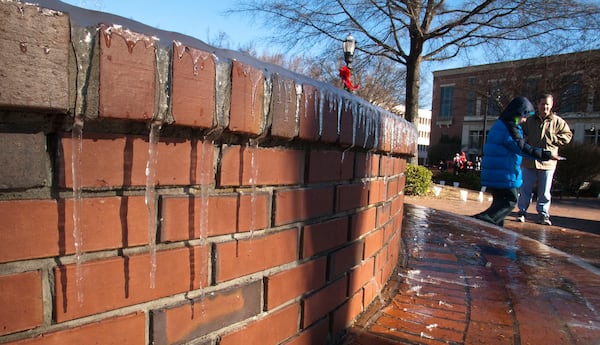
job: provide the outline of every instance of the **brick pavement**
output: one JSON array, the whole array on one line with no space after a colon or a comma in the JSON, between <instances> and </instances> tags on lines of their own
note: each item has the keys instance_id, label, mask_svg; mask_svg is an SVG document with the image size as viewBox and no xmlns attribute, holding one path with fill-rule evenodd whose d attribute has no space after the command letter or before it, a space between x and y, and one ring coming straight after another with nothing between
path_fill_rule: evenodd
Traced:
<instances>
[{"instance_id":1,"label":"brick pavement","mask_svg":"<svg viewBox=\"0 0 600 345\"><path fill-rule=\"evenodd\" d=\"M407 196L403 229L404 261L377 303L370 308L354 325L345 339L344 345L439 344L514 344L518 345L555 344L600 345L600 266L597 261L600 248L600 234L557 226L546 227L530 222L524 224L508 221L506 229L492 226L477 220L441 210L415 205ZM474 214L487 207L486 203L474 200L458 203L454 200L446 200L441 202L447 208L459 209L464 214ZM565 211L568 216L582 215L594 225L599 214L594 203L587 203L587 209ZM554 245L570 242L585 246L588 256L572 255ZM536 238L542 232L549 233L554 242Z\"/></svg>"}]
</instances>

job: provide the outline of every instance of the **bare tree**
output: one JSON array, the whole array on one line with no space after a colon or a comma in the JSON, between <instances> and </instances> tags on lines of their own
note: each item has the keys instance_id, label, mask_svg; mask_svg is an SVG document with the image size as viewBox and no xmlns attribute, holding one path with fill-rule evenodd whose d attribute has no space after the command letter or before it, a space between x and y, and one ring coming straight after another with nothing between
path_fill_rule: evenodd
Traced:
<instances>
[{"instance_id":1,"label":"bare tree","mask_svg":"<svg viewBox=\"0 0 600 345\"><path fill-rule=\"evenodd\" d=\"M391 112L396 112L395 107L403 101L405 86L405 68L398 68L398 64L381 57L374 57L370 63L362 62L359 68L354 68L353 82L360 85L355 94L376 105ZM339 76L339 60L325 57L287 57L283 54L267 54L257 55L255 51L246 51L252 55L263 61L282 66L291 71L308 76L314 79L330 83L342 87L342 83Z\"/></svg>"},{"instance_id":2,"label":"bare tree","mask_svg":"<svg viewBox=\"0 0 600 345\"><path fill-rule=\"evenodd\" d=\"M376 105L391 112L398 112L397 106L403 102L405 98L406 82L406 68L398 68L398 64L390 60L378 56L370 60L364 67L355 69L357 72L355 78L357 83L360 83L360 87L354 92L359 96Z\"/></svg>"},{"instance_id":3,"label":"bare tree","mask_svg":"<svg viewBox=\"0 0 600 345\"><path fill-rule=\"evenodd\" d=\"M304 44L314 49L331 50L333 46L337 48L348 33L352 33L358 41L357 51L372 57L382 57L406 66L406 119L412 122L417 119L419 98L421 66L423 62L441 61L453 58L474 48L489 49L499 55L513 56L527 52L538 56L568 50L589 49L598 45L600 28L600 10L597 2L590 0L481 0L474 1L410 0L241 0L241 5L233 11L258 14L275 33L276 42L290 45Z\"/></svg>"}]
</instances>

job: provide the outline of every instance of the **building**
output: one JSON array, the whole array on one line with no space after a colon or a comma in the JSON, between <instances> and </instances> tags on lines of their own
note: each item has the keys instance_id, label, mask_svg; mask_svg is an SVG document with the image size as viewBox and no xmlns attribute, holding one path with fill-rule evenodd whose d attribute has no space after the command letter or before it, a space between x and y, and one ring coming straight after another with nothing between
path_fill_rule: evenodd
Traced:
<instances>
[{"instance_id":1,"label":"building","mask_svg":"<svg viewBox=\"0 0 600 345\"><path fill-rule=\"evenodd\" d=\"M418 162L420 165L424 165L428 163L428 150L430 145L431 125L432 114L431 110L419 109L418 114L417 126L418 134Z\"/></svg>"},{"instance_id":2,"label":"building","mask_svg":"<svg viewBox=\"0 0 600 345\"><path fill-rule=\"evenodd\" d=\"M430 143L431 127L431 122L432 114L431 110L423 109L418 109L418 117L416 123L418 134L418 165L425 165L432 162L428 162L428 151ZM404 117L405 111L405 105L399 105L393 108L394 113L399 114Z\"/></svg>"},{"instance_id":3,"label":"building","mask_svg":"<svg viewBox=\"0 0 600 345\"><path fill-rule=\"evenodd\" d=\"M600 49L582 52L521 60L436 71L434 72L432 108L432 123L430 143L431 147L445 141L460 141L460 151L465 151L471 161L481 155L485 136L503 108L515 96L526 96L535 104L537 95L542 92L550 92L554 97L554 111L566 120L574 134L573 142L600 145Z\"/></svg>"}]
</instances>

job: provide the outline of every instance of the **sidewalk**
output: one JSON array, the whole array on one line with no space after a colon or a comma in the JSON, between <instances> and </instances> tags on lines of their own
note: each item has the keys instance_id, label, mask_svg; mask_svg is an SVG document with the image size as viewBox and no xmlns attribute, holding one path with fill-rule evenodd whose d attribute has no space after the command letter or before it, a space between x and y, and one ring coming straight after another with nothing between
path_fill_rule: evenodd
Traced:
<instances>
[{"instance_id":1,"label":"sidewalk","mask_svg":"<svg viewBox=\"0 0 600 345\"><path fill-rule=\"evenodd\" d=\"M543 226L532 222L522 223L507 220L505 228L496 227L472 218L461 216L474 214L486 208L490 202L474 200L461 201L446 196L442 198L406 198L403 231L404 262L380 298L351 329L343 345L441 344L507 344L524 345L569 344L600 345L600 204L590 200L570 200L558 201L552 206L553 220L557 226ZM575 224L576 229L559 225L564 221L564 225Z\"/></svg>"}]
</instances>

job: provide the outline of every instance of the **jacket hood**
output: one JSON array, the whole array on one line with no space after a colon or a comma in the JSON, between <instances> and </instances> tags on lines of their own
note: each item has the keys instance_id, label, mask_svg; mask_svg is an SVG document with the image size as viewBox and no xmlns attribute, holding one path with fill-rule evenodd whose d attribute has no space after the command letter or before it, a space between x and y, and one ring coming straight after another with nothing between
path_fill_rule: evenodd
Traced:
<instances>
[{"instance_id":1,"label":"jacket hood","mask_svg":"<svg viewBox=\"0 0 600 345\"><path fill-rule=\"evenodd\" d=\"M527 116L535 113L535 109L531 103L527 98L523 97L516 97L511 101L501 113L500 117L503 121L507 121L512 122L515 118L523 116Z\"/></svg>"}]
</instances>

